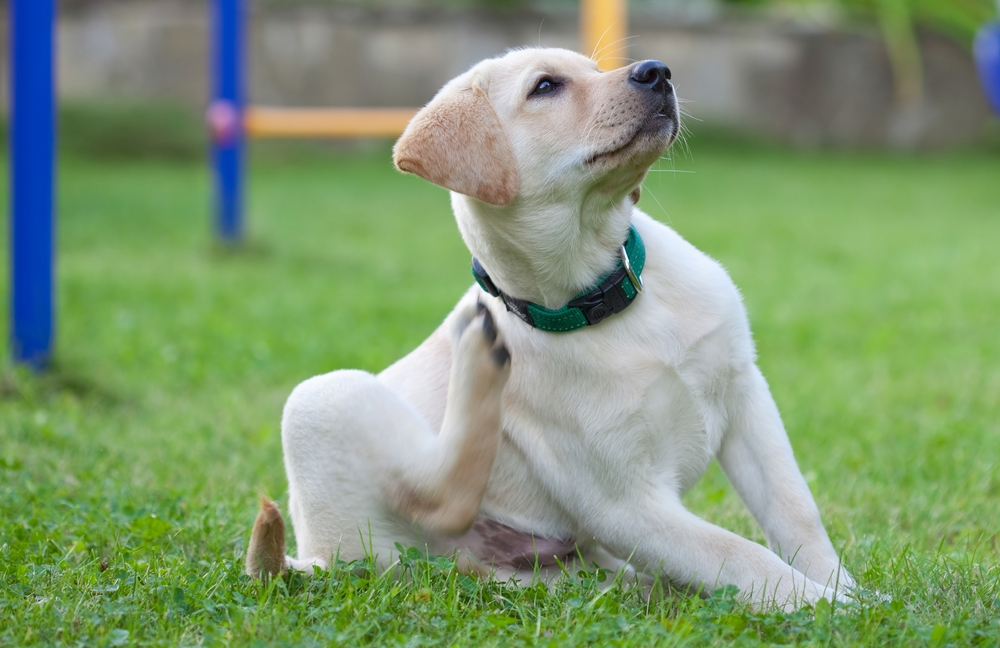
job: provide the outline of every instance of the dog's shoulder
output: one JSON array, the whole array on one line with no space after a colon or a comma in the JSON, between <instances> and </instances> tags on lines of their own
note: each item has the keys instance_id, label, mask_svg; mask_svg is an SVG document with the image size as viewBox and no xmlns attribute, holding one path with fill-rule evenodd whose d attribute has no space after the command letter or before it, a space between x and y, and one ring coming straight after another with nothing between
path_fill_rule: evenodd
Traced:
<instances>
[{"instance_id":1,"label":"dog's shoulder","mask_svg":"<svg viewBox=\"0 0 1000 648\"><path fill-rule=\"evenodd\" d=\"M671 228L638 211L633 216L633 222L643 239L646 249L646 261L643 277L649 295L646 322L669 341L677 357L695 357L702 353L714 358L730 358L728 363L746 366L754 360L756 354L747 315L740 292L724 267L717 261L696 247Z\"/></svg>"},{"instance_id":2,"label":"dog's shoulder","mask_svg":"<svg viewBox=\"0 0 1000 648\"><path fill-rule=\"evenodd\" d=\"M669 226L655 220L639 210L634 211L633 222L642 237L646 251L645 267L643 273L645 283L653 282L657 293L680 307L689 307L705 313L720 316L730 315L741 316L745 313L740 292L722 264L690 243Z\"/></svg>"}]
</instances>

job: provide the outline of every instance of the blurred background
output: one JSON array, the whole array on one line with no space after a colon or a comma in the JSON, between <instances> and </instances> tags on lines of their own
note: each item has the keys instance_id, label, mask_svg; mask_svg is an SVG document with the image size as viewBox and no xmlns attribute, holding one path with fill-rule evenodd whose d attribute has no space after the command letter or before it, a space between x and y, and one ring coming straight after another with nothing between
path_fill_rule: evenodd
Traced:
<instances>
[{"instance_id":1,"label":"blurred background","mask_svg":"<svg viewBox=\"0 0 1000 648\"><path fill-rule=\"evenodd\" d=\"M997 128L976 77L971 55L974 32L997 12L993 0L633 0L629 4L629 39L604 53L622 59L658 58L669 65L694 127L737 132L803 147L938 149L995 141ZM580 49L579 6L571 0L255 0L250 3L249 103L284 106L420 106L446 81L478 61L517 46L540 45ZM201 121L209 86L209 12L206 2L193 0L62 0L58 28L58 70L64 146L94 152L201 157L205 146Z\"/></svg>"}]
</instances>

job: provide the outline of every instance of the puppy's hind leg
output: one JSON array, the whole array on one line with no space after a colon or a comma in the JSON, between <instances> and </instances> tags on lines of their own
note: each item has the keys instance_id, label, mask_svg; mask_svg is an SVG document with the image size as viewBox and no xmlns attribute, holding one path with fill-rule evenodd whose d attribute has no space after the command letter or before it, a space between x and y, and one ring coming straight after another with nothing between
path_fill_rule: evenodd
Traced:
<instances>
[{"instance_id":1,"label":"puppy's hind leg","mask_svg":"<svg viewBox=\"0 0 1000 648\"><path fill-rule=\"evenodd\" d=\"M282 423L282 439L289 490L288 508L294 528L299 560L286 560L285 569L298 569L300 564L322 564L334 557L347 562L372 557L382 569L391 564L396 543L409 547L435 544L438 537L464 533L475 520L499 444L501 395L510 370L510 357L491 315L471 299L457 308L435 336L451 336L450 350L440 350L441 337L430 344L439 348L405 368L411 380L435 379L426 363L444 362L448 384L442 386L443 413L439 430L390 386L394 381L384 381L364 371L342 370L312 378L297 386L286 403ZM274 559L269 564L273 570L279 553L272 547L266 554ZM254 547L268 546L264 532Z\"/></svg>"},{"instance_id":2,"label":"puppy's hind leg","mask_svg":"<svg viewBox=\"0 0 1000 648\"><path fill-rule=\"evenodd\" d=\"M458 310L454 325L453 355L443 422L439 435L424 447L419 460L398 466L387 492L390 505L401 515L414 521L426 530L446 535L457 535L469 529L475 520L499 444L501 425L501 397L510 369L510 355L489 311L479 302Z\"/></svg>"}]
</instances>

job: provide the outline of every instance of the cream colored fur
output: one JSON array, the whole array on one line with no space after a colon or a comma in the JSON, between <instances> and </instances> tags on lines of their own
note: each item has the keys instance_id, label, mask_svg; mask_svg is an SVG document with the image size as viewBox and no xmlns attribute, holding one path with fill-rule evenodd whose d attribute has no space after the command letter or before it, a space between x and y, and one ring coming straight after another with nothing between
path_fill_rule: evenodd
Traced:
<instances>
[{"instance_id":1,"label":"cream colored fur","mask_svg":"<svg viewBox=\"0 0 1000 648\"><path fill-rule=\"evenodd\" d=\"M351 561L372 552L383 567L393 562L396 543L459 556L465 569L486 570L492 561L464 534L480 516L541 537L574 537L585 562L631 569L704 591L732 583L753 603L786 607L835 596L854 585L833 548L796 461L767 384L759 369L742 299L723 267L632 205L647 170L677 134L677 110L651 118L648 103L629 80L630 68L601 74L592 60L564 50L528 49L485 61L449 83L414 119L394 150L397 165L452 190L452 205L462 237L502 291L556 309L612 268L631 223L640 232L647 251L643 292L628 309L596 325L565 334L537 331L506 311L502 301L473 286L425 343L378 375L344 369L312 378L295 388L283 412L282 435L298 558L258 557L275 547L274 511L265 507L251 541L247 568L253 574L326 565L333 555ZM699 479L715 457L767 536L770 550L705 521L685 509L680 496ZM531 93L546 77L560 83L557 92L538 96ZM500 574L529 580L533 574L506 570Z\"/></svg>"}]
</instances>

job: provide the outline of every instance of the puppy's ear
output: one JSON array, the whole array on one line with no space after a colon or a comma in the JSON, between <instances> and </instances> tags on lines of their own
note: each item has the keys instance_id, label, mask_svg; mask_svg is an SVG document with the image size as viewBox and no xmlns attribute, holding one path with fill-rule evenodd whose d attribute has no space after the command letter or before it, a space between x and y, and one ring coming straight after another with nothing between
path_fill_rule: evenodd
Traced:
<instances>
[{"instance_id":1,"label":"puppy's ear","mask_svg":"<svg viewBox=\"0 0 1000 648\"><path fill-rule=\"evenodd\" d=\"M638 203L641 197L641 186L637 186L629 195L629 196L633 204L634 205Z\"/></svg>"},{"instance_id":2,"label":"puppy's ear","mask_svg":"<svg viewBox=\"0 0 1000 648\"><path fill-rule=\"evenodd\" d=\"M394 163L399 170L417 175L433 183L493 205L502 206L508 204L518 192L518 175L512 149L496 113L484 92L479 87L472 87L437 98L419 112L411 121L394 147Z\"/></svg>"}]
</instances>

